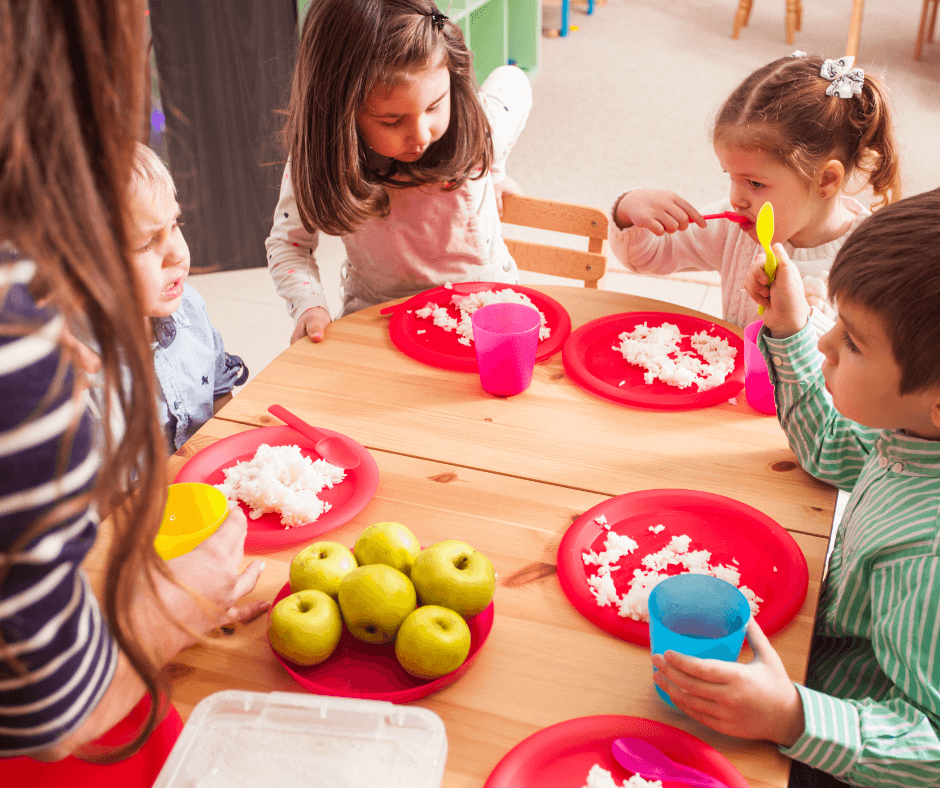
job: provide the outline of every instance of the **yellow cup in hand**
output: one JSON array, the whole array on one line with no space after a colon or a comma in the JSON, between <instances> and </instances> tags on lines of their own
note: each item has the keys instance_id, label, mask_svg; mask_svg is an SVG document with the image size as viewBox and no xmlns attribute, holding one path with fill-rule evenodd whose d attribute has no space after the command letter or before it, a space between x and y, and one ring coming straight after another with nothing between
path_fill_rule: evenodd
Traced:
<instances>
[{"instance_id":1,"label":"yellow cup in hand","mask_svg":"<svg viewBox=\"0 0 940 788\"><path fill-rule=\"evenodd\" d=\"M157 553L165 560L177 557L191 550L217 530L228 514L227 500L222 492L211 485L195 482L188 482L169 485L167 503L160 529L154 543Z\"/></svg>"}]
</instances>

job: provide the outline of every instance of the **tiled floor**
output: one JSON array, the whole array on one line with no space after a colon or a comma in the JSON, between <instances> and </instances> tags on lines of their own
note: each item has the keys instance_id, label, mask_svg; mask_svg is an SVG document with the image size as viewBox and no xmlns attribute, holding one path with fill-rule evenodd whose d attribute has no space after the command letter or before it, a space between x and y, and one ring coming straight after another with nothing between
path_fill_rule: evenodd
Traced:
<instances>
[{"instance_id":1,"label":"tiled floor","mask_svg":"<svg viewBox=\"0 0 940 788\"><path fill-rule=\"evenodd\" d=\"M228 352L240 355L248 365L252 377L287 347L293 326L282 299L277 296L266 267L190 276L189 282L205 299L211 320L221 334ZM717 317L721 315L720 288L706 284L610 271L602 284L608 290L631 293L661 300L695 309ZM341 307L338 291L339 283L339 268L344 258L344 249L339 238L323 237L317 250L322 279L333 315L337 314ZM577 284L570 280L522 271L520 276L522 284Z\"/></svg>"}]
</instances>

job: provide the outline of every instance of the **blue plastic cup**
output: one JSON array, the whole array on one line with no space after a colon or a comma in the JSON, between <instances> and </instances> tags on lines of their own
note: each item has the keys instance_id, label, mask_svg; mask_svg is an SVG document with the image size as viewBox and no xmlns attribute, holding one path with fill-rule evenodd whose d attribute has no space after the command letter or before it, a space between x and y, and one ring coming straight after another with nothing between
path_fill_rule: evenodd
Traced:
<instances>
[{"instance_id":1,"label":"blue plastic cup","mask_svg":"<svg viewBox=\"0 0 940 788\"><path fill-rule=\"evenodd\" d=\"M650 593L649 603L651 654L660 654L670 650L700 658L736 661L741 650L750 616L750 605L740 590L726 581L709 575L693 574L680 574L668 578L658 583ZM670 705L674 705L666 692L656 686L657 694Z\"/></svg>"}]
</instances>

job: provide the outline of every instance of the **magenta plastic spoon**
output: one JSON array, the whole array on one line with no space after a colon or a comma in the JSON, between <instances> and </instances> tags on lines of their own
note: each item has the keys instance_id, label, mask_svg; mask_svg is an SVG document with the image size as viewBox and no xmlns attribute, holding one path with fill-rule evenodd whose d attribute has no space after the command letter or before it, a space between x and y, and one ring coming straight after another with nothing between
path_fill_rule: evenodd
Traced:
<instances>
[{"instance_id":1,"label":"magenta plastic spoon","mask_svg":"<svg viewBox=\"0 0 940 788\"><path fill-rule=\"evenodd\" d=\"M724 212L722 213L706 215L702 217L704 220L724 218L739 224L750 223L750 220L743 216L732 212Z\"/></svg>"},{"instance_id":2,"label":"magenta plastic spoon","mask_svg":"<svg viewBox=\"0 0 940 788\"><path fill-rule=\"evenodd\" d=\"M280 419L308 438L316 442L315 448L317 452L326 462L347 470L354 469L360 465L360 458L355 449L343 437L327 435L308 424L295 415L279 405L275 404L268 407L268 412Z\"/></svg>"},{"instance_id":3,"label":"magenta plastic spoon","mask_svg":"<svg viewBox=\"0 0 940 788\"><path fill-rule=\"evenodd\" d=\"M420 293L403 302L386 307L380 310L380 315L385 315L403 309L407 309L416 307L421 308L427 303L427 299L424 293ZM454 283L449 289L452 293L460 295L469 295L479 290L480 282L463 282L459 283Z\"/></svg>"},{"instance_id":4,"label":"magenta plastic spoon","mask_svg":"<svg viewBox=\"0 0 940 788\"><path fill-rule=\"evenodd\" d=\"M645 779L678 782L694 788L729 788L722 781L696 769L677 763L653 745L641 739L625 737L616 739L612 744L612 753L616 761L625 769L640 776Z\"/></svg>"}]
</instances>

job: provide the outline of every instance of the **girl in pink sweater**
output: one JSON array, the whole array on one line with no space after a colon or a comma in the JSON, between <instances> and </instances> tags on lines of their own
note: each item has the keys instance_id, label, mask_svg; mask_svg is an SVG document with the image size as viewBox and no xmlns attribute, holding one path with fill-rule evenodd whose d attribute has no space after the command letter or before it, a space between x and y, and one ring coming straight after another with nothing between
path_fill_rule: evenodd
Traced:
<instances>
[{"instance_id":1,"label":"girl in pink sweater","mask_svg":"<svg viewBox=\"0 0 940 788\"><path fill-rule=\"evenodd\" d=\"M756 256L763 254L754 226L759 208L768 200L774 207L775 225L773 242L782 244L800 272L813 312L813 324L821 334L832 326L833 309L828 300L825 280L836 253L849 233L871 212L844 191L851 182L860 189L868 185L881 205L899 197L899 161L886 89L878 79L852 68L851 56L835 61L795 53L758 69L733 91L719 112L713 134L713 145L718 161L731 178L730 198L699 211L678 195L668 190L635 189L622 194L614 204L609 236L612 253L629 268L639 273L666 274L686 270L717 270L721 274L723 318L742 327L758 319L757 306L743 290L745 278ZM747 219L742 225L725 219L703 220L702 215L732 210Z\"/></svg>"},{"instance_id":2,"label":"girl in pink sweater","mask_svg":"<svg viewBox=\"0 0 940 788\"><path fill-rule=\"evenodd\" d=\"M304 23L283 139L289 156L270 235L266 242L269 271L295 322L291 342L307 337L318 343L331 319L315 261L318 233L342 236L347 256L340 273L343 314L450 282L467 281L517 282L517 268L502 238L499 216L502 195L520 192L518 186L505 175L505 161L527 118L532 99L527 76L515 66L500 66L478 89L464 35L430 0L374 0L368 4L351 0L319 0L311 5Z\"/></svg>"}]
</instances>

